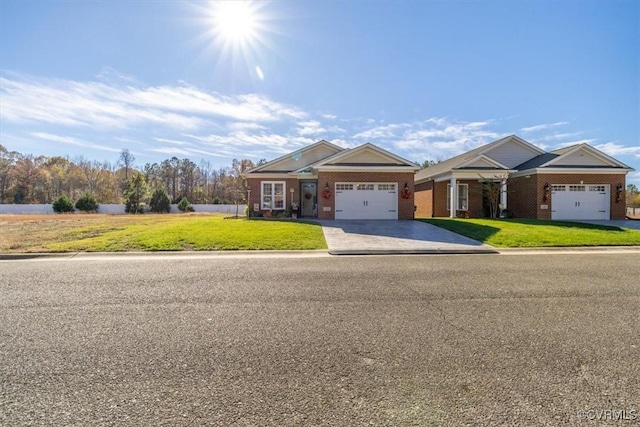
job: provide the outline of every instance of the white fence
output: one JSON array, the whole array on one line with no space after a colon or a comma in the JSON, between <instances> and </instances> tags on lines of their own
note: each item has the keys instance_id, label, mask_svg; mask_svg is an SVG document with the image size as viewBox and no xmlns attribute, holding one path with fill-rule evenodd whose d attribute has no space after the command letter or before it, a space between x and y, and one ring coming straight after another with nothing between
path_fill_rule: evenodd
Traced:
<instances>
[{"instance_id":1,"label":"white fence","mask_svg":"<svg viewBox=\"0 0 640 427\"><path fill-rule=\"evenodd\" d=\"M52 204L0 204L0 214L53 214ZM194 212L217 213L222 213L235 215L237 213L241 216L245 214L246 205L235 205L193 204ZM125 214L125 204L100 204L97 212L107 214ZM176 204L171 205L171 213L180 213Z\"/></svg>"},{"instance_id":2,"label":"white fence","mask_svg":"<svg viewBox=\"0 0 640 427\"><path fill-rule=\"evenodd\" d=\"M627 208L627 212L626 214L630 216L640 216L640 208L633 208L629 207Z\"/></svg>"}]
</instances>

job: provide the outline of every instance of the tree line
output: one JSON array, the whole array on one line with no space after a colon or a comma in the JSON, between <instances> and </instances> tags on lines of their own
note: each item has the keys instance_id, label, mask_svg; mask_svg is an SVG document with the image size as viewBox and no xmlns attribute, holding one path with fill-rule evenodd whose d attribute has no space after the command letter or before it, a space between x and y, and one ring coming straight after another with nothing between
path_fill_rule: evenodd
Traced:
<instances>
[{"instance_id":1,"label":"tree line","mask_svg":"<svg viewBox=\"0 0 640 427\"><path fill-rule=\"evenodd\" d=\"M49 204L63 196L75 201L87 194L93 195L98 203L124 203L127 182L139 174L145 181L151 191L161 188L166 191L172 203L177 203L185 197L194 204L243 202L246 197L246 186L240 174L256 165L249 159L234 159L229 167L214 168L209 161L201 160L198 165L189 159L170 158L158 163L147 163L141 167L136 167L135 158L128 149L123 149L115 163L92 161L80 156L73 159L59 156L48 157L9 151L0 143L0 204Z\"/></svg>"}]
</instances>

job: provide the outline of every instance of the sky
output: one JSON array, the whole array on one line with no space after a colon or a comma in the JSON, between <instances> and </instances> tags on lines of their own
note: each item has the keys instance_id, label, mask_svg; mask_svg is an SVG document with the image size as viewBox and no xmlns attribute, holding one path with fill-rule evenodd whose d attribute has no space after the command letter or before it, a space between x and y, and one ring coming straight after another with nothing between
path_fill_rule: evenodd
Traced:
<instances>
[{"instance_id":1,"label":"sky","mask_svg":"<svg viewBox=\"0 0 640 427\"><path fill-rule=\"evenodd\" d=\"M442 160L513 133L547 150L586 142L636 169L626 179L640 186L640 2L636 0L588 1L541 0L389 1L282 1L238 2L143 0L112 1L2 0L0 4L0 143L9 150L27 154L89 159L116 164L123 148L134 154L136 167L174 157L208 162L215 168L230 166L232 159L270 160L323 139L348 148L369 142L412 161Z\"/></svg>"}]
</instances>

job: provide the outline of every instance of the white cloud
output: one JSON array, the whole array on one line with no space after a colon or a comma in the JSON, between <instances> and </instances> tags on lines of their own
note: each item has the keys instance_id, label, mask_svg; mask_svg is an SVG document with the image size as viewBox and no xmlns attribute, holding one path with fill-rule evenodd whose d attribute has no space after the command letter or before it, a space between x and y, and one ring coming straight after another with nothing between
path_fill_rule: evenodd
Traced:
<instances>
[{"instance_id":1,"label":"white cloud","mask_svg":"<svg viewBox=\"0 0 640 427\"><path fill-rule=\"evenodd\" d=\"M190 86L162 86L140 87L99 82L76 82L68 80L37 79L21 76L0 79L2 101L0 111L4 120L17 123L43 123L73 127L127 128L149 125L188 130L204 128L213 120L222 119L264 123L290 119L304 119L307 113L295 107L273 101L261 95L253 94L234 96L224 96L213 93L207 93Z\"/></svg>"},{"instance_id":2,"label":"white cloud","mask_svg":"<svg viewBox=\"0 0 640 427\"><path fill-rule=\"evenodd\" d=\"M418 160L431 159L442 160L497 139L503 135L489 128L494 124L494 120L476 121L453 121L445 117L433 117L425 120L407 123L398 123L378 124L354 134L353 138L359 142L368 141L402 153L404 157Z\"/></svg>"},{"instance_id":3,"label":"white cloud","mask_svg":"<svg viewBox=\"0 0 640 427\"><path fill-rule=\"evenodd\" d=\"M595 145L595 148L611 156L624 155L637 153L636 156L640 156L640 146L630 147L625 146L612 142L608 142L603 144Z\"/></svg>"},{"instance_id":4,"label":"white cloud","mask_svg":"<svg viewBox=\"0 0 640 427\"><path fill-rule=\"evenodd\" d=\"M566 125L570 123L565 121L561 121L559 122L544 124L536 125L522 128L519 130L525 133L529 133L544 130L551 128Z\"/></svg>"},{"instance_id":5,"label":"white cloud","mask_svg":"<svg viewBox=\"0 0 640 427\"><path fill-rule=\"evenodd\" d=\"M566 142L561 143L556 146L555 148L557 149L580 144L590 144L595 141L597 141L594 139L580 139L582 140L577 140Z\"/></svg>"},{"instance_id":6,"label":"white cloud","mask_svg":"<svg viewBox=\"0 0 640 427\"><path fill-rule=\"evenodd\" d=\"M315 120L309 120L307 121L299 122L298 124L297 133L300 135L319 135L327 132L327 128L326 130L319 121Z\"/></svg>"},{"instance_id":7,"label":"white cloud","mask_svg":"<svg viewBox=\"0 0 640 427\"><path fill-rule=\"evenodd\" d=\"M73 137L56 135L44 132L32 132L31 135L36 138L49 141L66 144L73 145L78 147L95 149L103 151L114 152L120 152L121 150L116 148L95 143L84 141Z\"/></svg>"},{"instance_id":8,"label":"white cloud","mask_svg":"<svg viewBox=\"0 0 640 427\"><path fill-rule=\"evenodd\" d=\"M405 123L400 123L396 124L390 124L378 126L365 130L353 135L353 138L359 140L369 141L381 139L386 139L398 137L402 135L402 130L412 128L411 124Z\"/></svg>"}]
</instances>

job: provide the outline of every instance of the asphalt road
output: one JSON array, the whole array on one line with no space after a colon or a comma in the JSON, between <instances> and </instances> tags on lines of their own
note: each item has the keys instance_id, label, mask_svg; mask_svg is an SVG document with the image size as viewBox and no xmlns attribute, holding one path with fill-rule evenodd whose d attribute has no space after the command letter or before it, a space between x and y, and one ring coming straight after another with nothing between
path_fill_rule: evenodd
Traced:
<instances>
[{"instance_id":1,"label":"asphalt road","mask_svg":"<svg viewBox=\"0 0 640 427\"><path fill-rule=\"evenodd\" d=\"M339 257L117 257L85 259L55 259L0 262L0 425L181 425L270 426L307 425L445 426L472 425L640 425L640 256L636 254L555 254L531 255Z\"/></svg>"}]
</instances>

